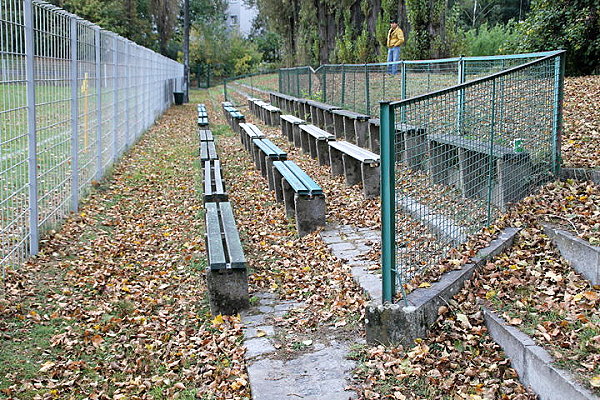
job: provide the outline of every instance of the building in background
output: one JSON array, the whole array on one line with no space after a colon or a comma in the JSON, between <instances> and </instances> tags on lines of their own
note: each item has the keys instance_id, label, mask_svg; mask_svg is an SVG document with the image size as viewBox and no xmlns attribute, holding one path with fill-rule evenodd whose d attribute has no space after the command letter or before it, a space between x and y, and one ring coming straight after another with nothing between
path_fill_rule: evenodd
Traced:
<instances>
[{"instance_id":1,"label":"building in background","mask_svg":"<svg viewBox=\"0 0 600 400\"><path fill-rule=\"evenodd\" d=\"M254 7L249 7L241 0L228 0L228 7L226 12L227 16L227 26L232 30L238 31L241 35L246 36L250 33L252 27L252 23L259 11Z\"/></svg>"}]
</instances>

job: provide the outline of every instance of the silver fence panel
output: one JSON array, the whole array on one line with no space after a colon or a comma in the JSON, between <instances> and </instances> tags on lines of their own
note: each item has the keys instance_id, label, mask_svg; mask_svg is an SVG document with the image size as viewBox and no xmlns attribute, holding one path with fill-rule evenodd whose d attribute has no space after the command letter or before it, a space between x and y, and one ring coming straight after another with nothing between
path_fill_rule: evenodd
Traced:
<instances>
[{"instance_id":1,"label":"silver fence panel","mask_svg":"<svg viewBox=\"0 0 600 400\"><path fill-rule=\"evenodd\" d=\"M29 255L38 253L40 235L58 226L69 212L76 211L81 197L88 193L94 180L101 179L111 166L172 103L172 93L183 78L183 66L179 64L41 0L2 0L0 4L0 262L3 268L20 263Z\"/></svg>"}]
</instances>

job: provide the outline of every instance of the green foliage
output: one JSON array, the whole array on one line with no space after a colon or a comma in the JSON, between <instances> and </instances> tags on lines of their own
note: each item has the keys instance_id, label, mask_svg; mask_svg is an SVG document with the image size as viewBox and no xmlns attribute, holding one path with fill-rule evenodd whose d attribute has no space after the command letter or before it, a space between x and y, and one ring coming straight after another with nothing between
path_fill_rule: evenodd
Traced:
<instances>
[{"instance_id":1,"label":"green foliage","mask_svg":"<svg viewBox=\"0 0 600 400\"><path fill-rule=\"evenodd\" d=\"M520 35L515 37L511 44L512 49L516 51L538 51L558 49L567 49L566 70L569 75L590 74L600 69L600 8L597 0L532 0L532 9L526 20L518 26Z\"/></svg>"},{"instance_id":2,"label":"green foliage","mask_svg":"<svg viewBox=\"0 0 600 400\"><path fill-rule=\"evenodd\" d=\"M519 40L519 36L512 21L505 25L498 24L490 28L487 23L482 24L478 29L471 29L465 32L465 36L467 44L467 50L466 55L473 56L493 55L508 54L508 49L509 43L514 42Z\"/></svg>"},{"instance_id":3,"label":"green foliage","mask_svg":"<svg viewBox=\"0 0 600 400\"><path fill-rule=\"evenodd\" d=\"M444 0L406 0L408 20L412 28L411 33L406 42L405 50L403 52L403 58L414 59L422 59L439 58L447 55L444 46L445 41L444 34L444 28L446 9L446 4Z\"/></svg>"}]
</instances>

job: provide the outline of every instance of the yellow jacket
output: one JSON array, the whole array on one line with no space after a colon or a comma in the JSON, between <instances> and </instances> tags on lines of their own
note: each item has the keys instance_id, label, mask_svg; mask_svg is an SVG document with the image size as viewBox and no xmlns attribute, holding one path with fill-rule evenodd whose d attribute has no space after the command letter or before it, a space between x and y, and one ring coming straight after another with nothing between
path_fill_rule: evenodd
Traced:
<instances>
[{"instance_id":1,"label":"yellow jacket","mask_svg":"<svg viewBox=\"0 0 600 400\"><path fill-rule=\"evenodd\" d=\"M400 46L404 44L404 36L403 31L399 28L401 27L396 27L395 29L391 29L388 31L387 40L387 46L388 48Z\"/></svg>"}]
</instances>

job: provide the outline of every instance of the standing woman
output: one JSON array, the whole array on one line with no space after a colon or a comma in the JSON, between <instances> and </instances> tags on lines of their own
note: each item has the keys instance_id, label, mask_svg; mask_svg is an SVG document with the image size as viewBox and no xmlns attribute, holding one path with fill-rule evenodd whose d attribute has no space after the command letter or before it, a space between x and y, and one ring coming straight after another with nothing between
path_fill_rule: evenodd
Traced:
<instances>
[{"instance_id":1,"label":"standing woman","mask_svg":"<svg viewBox=\"0 0 600 400\"><path fill-rule=\"evenodd\" d=\"M404 36L403 32L399 26L396 18L390 20L390 30L388 31L387 38L388 55L387 62L395 62L400 60L400 46L404 44ZM391 73L393 75L397 74L397 64L388 65L388 73Z\"/></svg>"}]
</instances>

